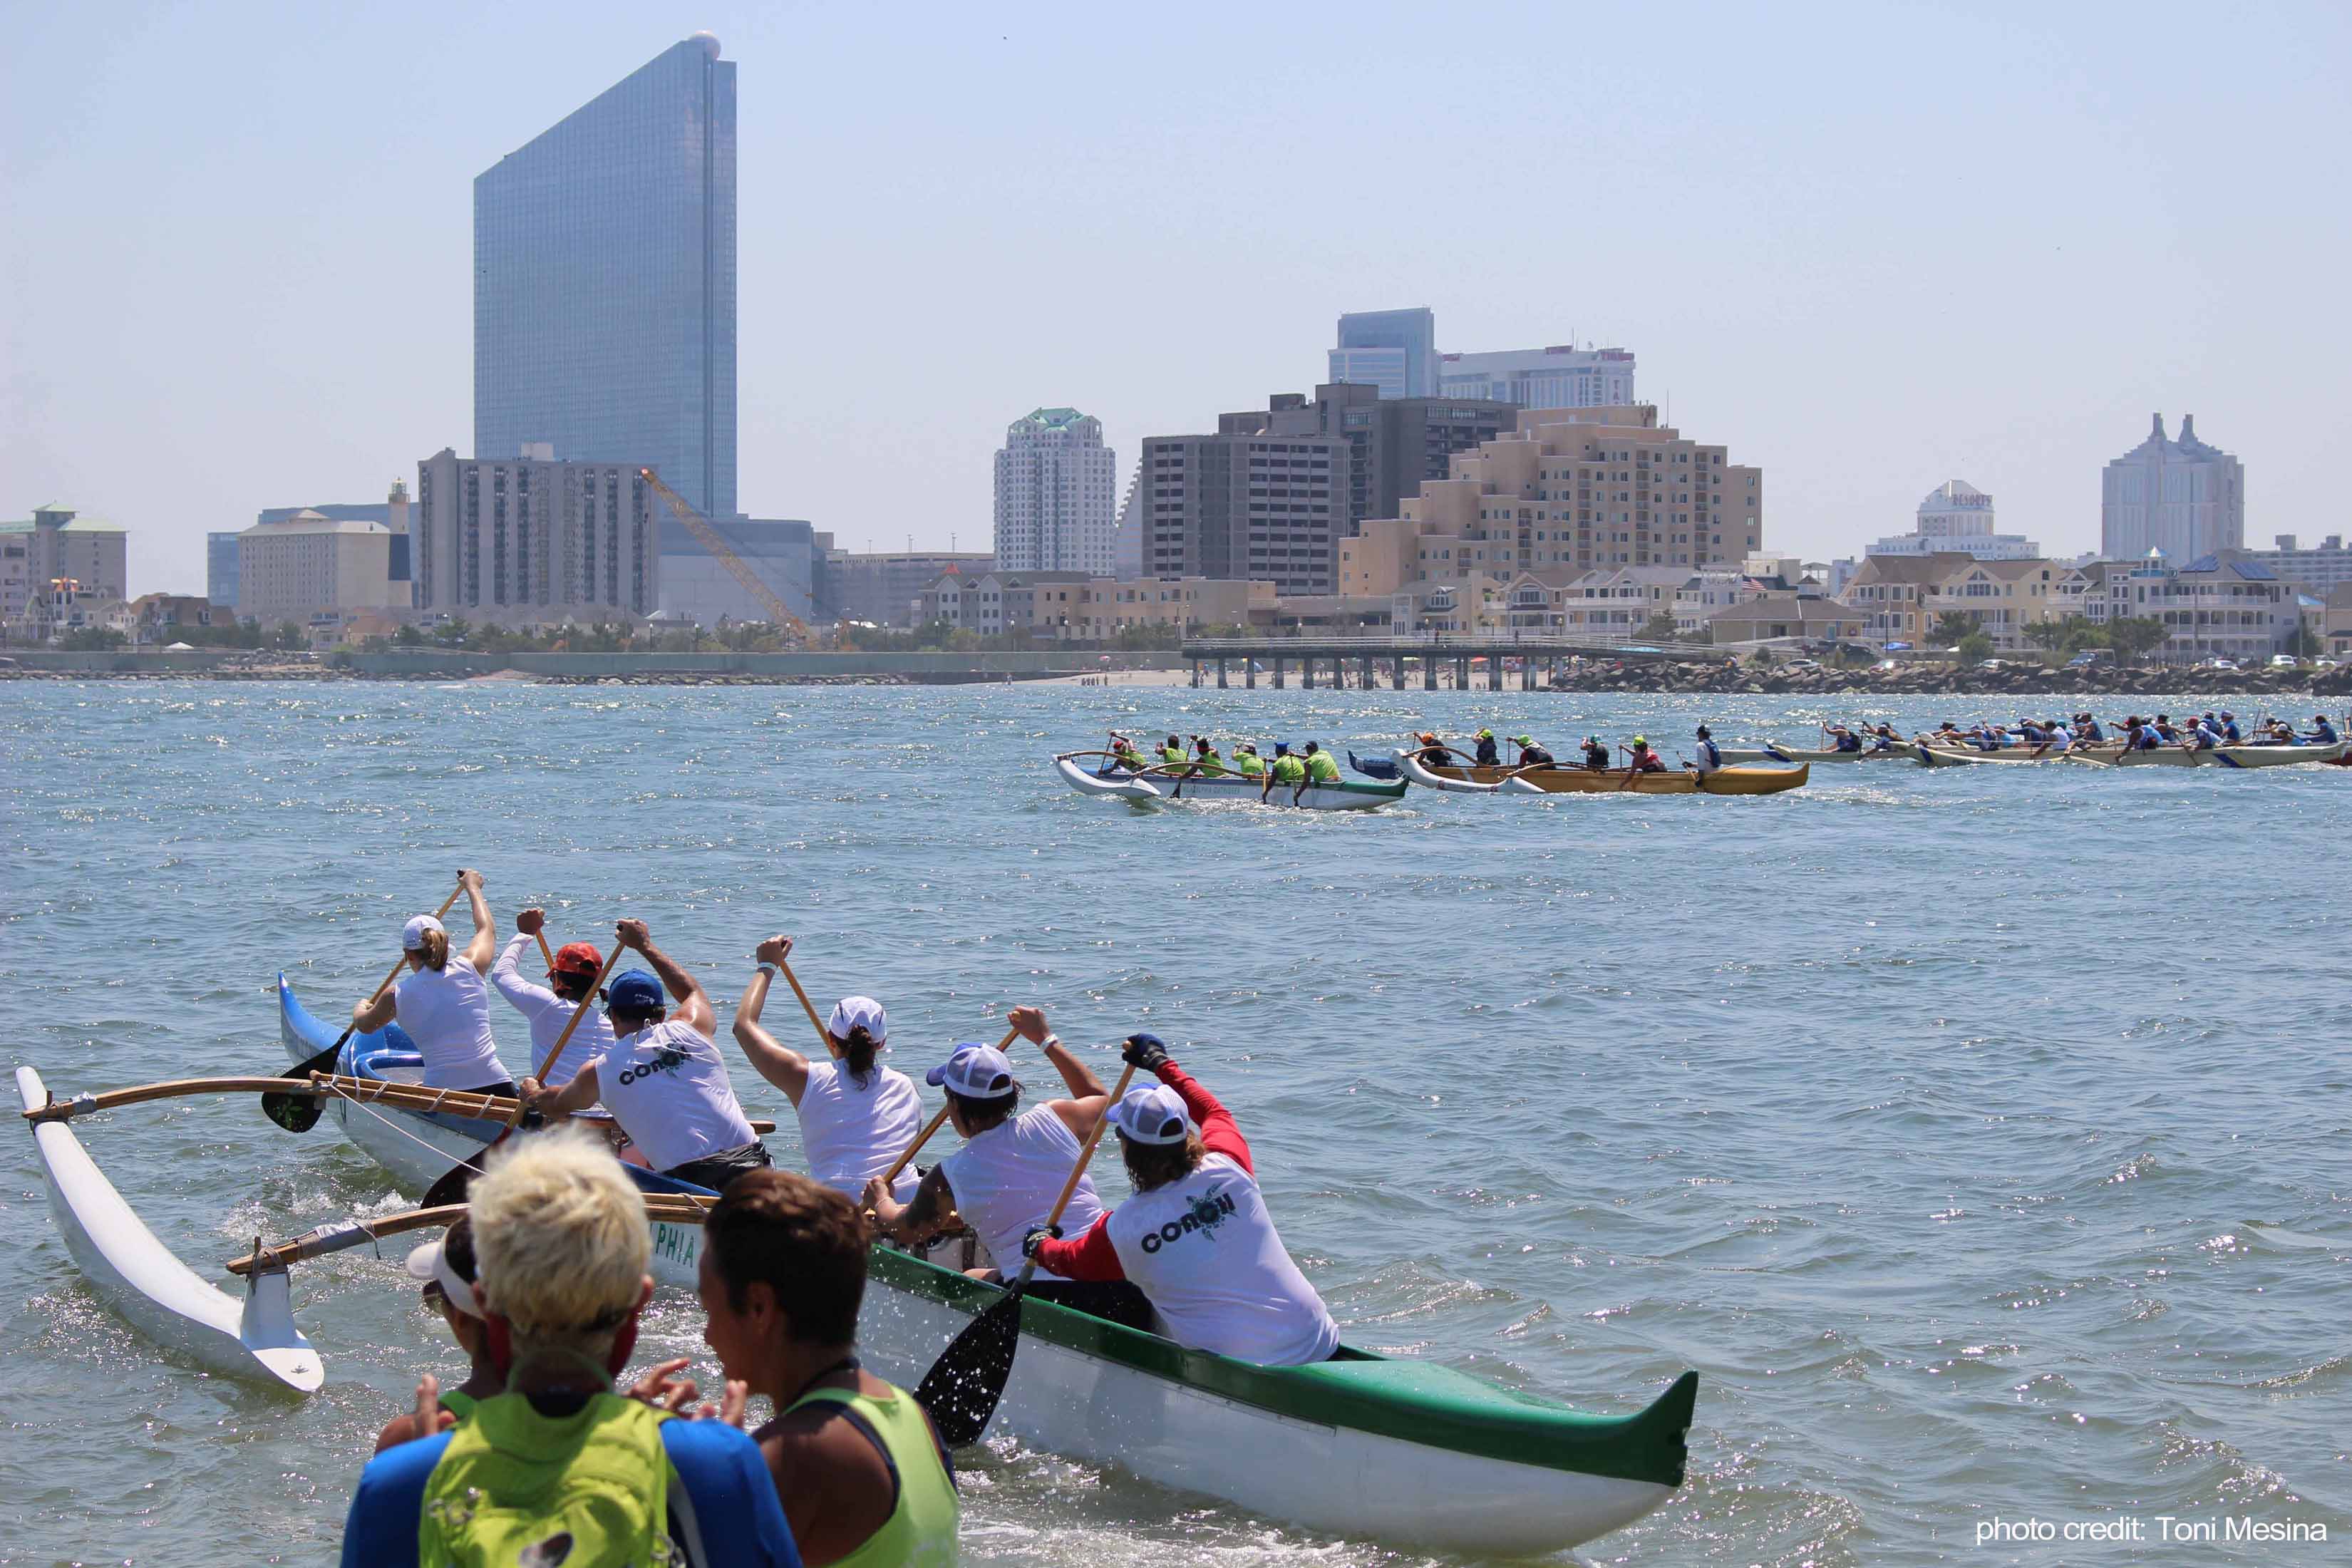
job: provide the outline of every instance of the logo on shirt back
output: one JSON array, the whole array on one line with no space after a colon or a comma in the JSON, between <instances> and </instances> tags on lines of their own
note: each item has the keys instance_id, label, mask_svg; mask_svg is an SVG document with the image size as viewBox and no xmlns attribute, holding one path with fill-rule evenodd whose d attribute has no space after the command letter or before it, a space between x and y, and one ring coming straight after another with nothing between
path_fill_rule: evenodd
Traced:
<instances>
[{"instance_id":1,"label":"logo on shirt back","mask_svg":"<svg viewBox=\"0 0 2352 1568\"><path fill-rule=\"evenodd\" d=\"M651 1058L622 1071L618 1079L619 1084L625 1087L656 1072L675 1072L690 1059L687 1053L675 1047L665 1047Z\"/></svg>"},{"instance_id":2,"label":"logo on shirt back","mask_svg":"<svg viewBox=\"0 0 2352 1568\"><path fill-rule=\"evenodd\" d=\"M1139 1245L1146 1254L1156 1254L1164 1246L1195 1232L1209 1233L1213 1240L1214 1230L1237 1211L1234 1199L1227 1193L1216 1192L1195 1198L1180 1220L1170 1220L1155 1231L1145 1233Z\"/></svg>"}]
</instances>

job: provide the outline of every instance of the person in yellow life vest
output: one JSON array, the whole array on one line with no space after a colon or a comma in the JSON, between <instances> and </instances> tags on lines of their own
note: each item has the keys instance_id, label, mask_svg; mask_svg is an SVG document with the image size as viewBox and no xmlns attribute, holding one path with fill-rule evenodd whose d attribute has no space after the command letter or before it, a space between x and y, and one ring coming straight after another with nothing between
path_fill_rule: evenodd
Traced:
<instances>
[{"instance_id":1,"label":"person in yellow life vest","mask_svg":"<svg viewBox=\"0 0 2352 1568\"><path fill-rule=\"evenodd\" d=\"M1159 760L1166 764L1181 765L1187 761L1186 754L1177 736L1171 733L1168 735L1159 750Z\"/></svg>"},{"instance_id":2,"label":"person in yellow life vest","mask_svg":"<svg viewBox=\"0 0 2352 1568\"><path fill-rule=\"evenodd\" d=\"M1238 743L1233 768L1245 778L1264 778L1266 764L1257 752L1254 743L1245 742Z\"/></svg>"},{"instance_id":3,"label":"person in yellow life vest","mask_svg":"<svg viewBox=\"0 0 2352 1568\"><path fill-rule=\"evenodd\" d=\"M1298 757L1290 754L1283 745L1277 742L1276 752L1261 790L1261 800L1265 802L1274 787L1280 786L1296 792L1304 785L1307 776L1306 765Z\"/></svg>"},{"instance_id":4,"label":"person in yellow life vest","mask_svg":"<svg viewBox=\"0 0 2352 1568\"><path fill-rule=\"evenodd\" d=\"M1220 755L1207 738L1195 736L1194 741L1194 753L1192 759L1201 777L1223 777L1227 771Z\"/></svg>"},{"instance_id":5,"label":"person in yellow life vest","mask_svg":"<svg viewBox=\"0 0 2352 1568\"><path fill-rule=\"evenodd\" d=\"M1305 743L1303 750L1306 775L1309 782L1318 784L1337 784L1340 776L1338 765L1329 754L1321 751L1318 742L1310 740Z\"/></svg>"},{"instance_id":6,"label":"person in yellow life vest","mask_svg":"<svg viewBox=\"0 0 2352 1568\"><path fill-rule=\"evenodd\" d=\"M1139 772L1148 764L1130 739L1114 732L1108 737L1114 764L1132 772Z\"/></svg>"},{"instance_id":7,"label":"person in yellow life vest","mask_svg":"<svg viewBox=\"0 0 2352 1568\"><path fill-rule=\"evenodd\" d=\"M959 1500L948 1457L928 1415L909 1393L864 1370L855 1348L857 1317L866 1282L868 1238L858 1207L844 1195L799 1174L772 1169L735 1182L706 1215L697 1293L707 1316L704 1334L728 1382L719 1417L740 1422L745 1399L764 1394L778 1413L752 1434L766 1459L803 1562L812 1568L950 1568L958 1560ZM693 1383L673 1381L687 1363L681 1359L658 1365L633 1392L674 1409L699 1397Z\"/></svg>"},{"instance_id":8,"label":"person in yellow life vest","mask_svg":"<svg viewBox=\"0 0 2352 1568\"><path fill-rule=\"evenodd\" d=\"M640 1194L601 1141L583 1131L568 1129L523 1137L495 1156L467 1195L478 1262L478 1300L504 1393L480 1401L462 1426L437 1401L437 1382L427 1373L416 1390L421 1423L439 1432L386 1449L365 1467L347 1514L341 1560L345 1568L415 1568L416 1564L666 1563L698 1568L796 1568L801 1562L766 1459L751 1437L722 1421L677 1419L673 1411L614 1393L611 1380L635 1350L640 1315L652 1296L651 1235Z\"/></svg>"}]
</instances>

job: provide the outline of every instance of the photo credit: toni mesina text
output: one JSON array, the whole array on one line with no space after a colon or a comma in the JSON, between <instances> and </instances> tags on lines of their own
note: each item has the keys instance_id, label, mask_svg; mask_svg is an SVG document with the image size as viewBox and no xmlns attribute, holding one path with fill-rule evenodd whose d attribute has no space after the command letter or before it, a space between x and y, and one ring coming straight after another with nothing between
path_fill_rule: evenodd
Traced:
<instances>
[{"instance_id":1,"label":"photo credit: toni mesina text","mask_svg":"<svg viewBox=\"0 0 2352 1568\"><path fill-rule=\"evenodd\" d=\"M2326 1522L2253 1518L2246 1515L2153 1513L2074 1518L2034 1515L1997 1515L1978 1521L1974 1526L1975 1543L1978 1547L2074 1544L2088 1546L2200 1546L2228 1543L2286 1545L2326 1543L2330 1538Z\"/></svg>"}]
</instances>

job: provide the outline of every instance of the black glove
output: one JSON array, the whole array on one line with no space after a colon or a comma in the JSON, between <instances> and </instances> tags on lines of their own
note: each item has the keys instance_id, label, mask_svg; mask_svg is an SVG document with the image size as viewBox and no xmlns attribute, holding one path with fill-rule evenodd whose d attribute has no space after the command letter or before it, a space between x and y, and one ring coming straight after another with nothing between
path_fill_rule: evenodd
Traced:
<instances>
[{"instance_id":1,"label":"black glove","mask_svg":"<svg viewBox=\"0 0 2352 1568\"><path fill-rule=\"evenodd\" d=\"M1160 1068L1169 1064L1171 1058L1162 1041L1155 1034L1137 1033L1128 1037L1121 1053L1121 1060L1139 1070L1156 1074Z\"/></svg>"},{"instance_id":2,"label":"black glove","mask_svg":"<svg viewBox=\"0 0 2352 1568\"><path fill-rule=\"evenodd\" d=\"M1034 1259L1044 1240L1049 1237L1054 1239L1060 1239L1063 1235L1062 1227L1057 1224L1045 1228L1031 1227L1025 1233L1022 1246L1022 1253L1024 1259Z\"/></svg>"}]
</instances>

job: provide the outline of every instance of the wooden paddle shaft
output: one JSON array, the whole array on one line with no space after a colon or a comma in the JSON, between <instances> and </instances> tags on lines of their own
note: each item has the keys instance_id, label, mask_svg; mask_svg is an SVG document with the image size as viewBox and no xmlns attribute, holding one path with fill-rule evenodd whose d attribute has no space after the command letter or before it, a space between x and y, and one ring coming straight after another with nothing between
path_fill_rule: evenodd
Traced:
<instances>
[{"instance_id":1,"label":"wooden paddle shaft","mask_svg":"<svg viewBox=\"0 0 2352 1568\"><path fill-rule=\"evenodd\" d=\"M593 1005L595 991L600 988L625 949L625 944L616 942L586 995L577 1005L551 1047L544 1061L541 1063L534 1078L542 1082L554 1067L573 1032ZM519 1120L520 1110L519 1102L514 1117Z\"/></svg>"},{"instance_id":2,"label":"wooden paddle shaft","mask_svg":"<svg viewBox=\"0 0 2352 1568\"><path fill-rule=\"evenodd\" d=\"M366 1221L348 1221L316 1228L297 1238L229 1260L226 1266L231 1273L240 1275L283 1270L289 1265L413 1230L450 1226L468 1211L466 1205L450 1205L404 1212ZM691 1194L645 1194L647 1218L670 1223L700 1223L710 1203Z\"/></svg>"},{"instance_id":3,"label":"wooden paddle shaft","mask_svg":"<svg viewBox=\"0 0 2352 1568\"><path fill-rule=\"evenodd\" d=\"M554 967L554 955L542 929L533 933L536 938L543 958L551 972Z\"/></svg>"},{"instance_id":4,"label":"wooden paddle shaft","mask_svg":"<svg viewBox=\"0 0 2352 1568\"><path fill-rule=\"evenodd\" d=\"M1123 1097L1137 1069L1130 1061L1124 1069L1106 1103L1103 1112L1082 1143L1081 1152L1049 1214L1044 1228L1049 1233L1056 1226L1077 1184L1084 1175L1108 1121L1108 1112ZM1034 1274L1037 1265L1034 1255L1024 1259L1019 1277L1019 1284L1024 1288Z\"/></svg>"},{"instance_id":5,"label":"wooden paddle shaft","mask_svg":"<svg viewBox=\"0 0 2352 1568\"><path fill-rule=\"evenodd\" d=\"M898 1176L943 1123L948 1117L948 1107L944 1104L880 1178L886 1190L894 1184ZM1001 1051L1007 1049L1019 1032L1010 1028L997 1047Z\"/></svg>"},{"instance_id":6,"label":"wooden paddle shaft","mask_svg":"<svg viewBox=\"0 0 2352 1568\"><path fill-rule=\"evenodd\" d=\"M802 1006L821 1044L830 1058L832 1044L830 1035L818 1016L808 994L787 962L780 962L778 967Z\"/></svg>"}]
</instances>

